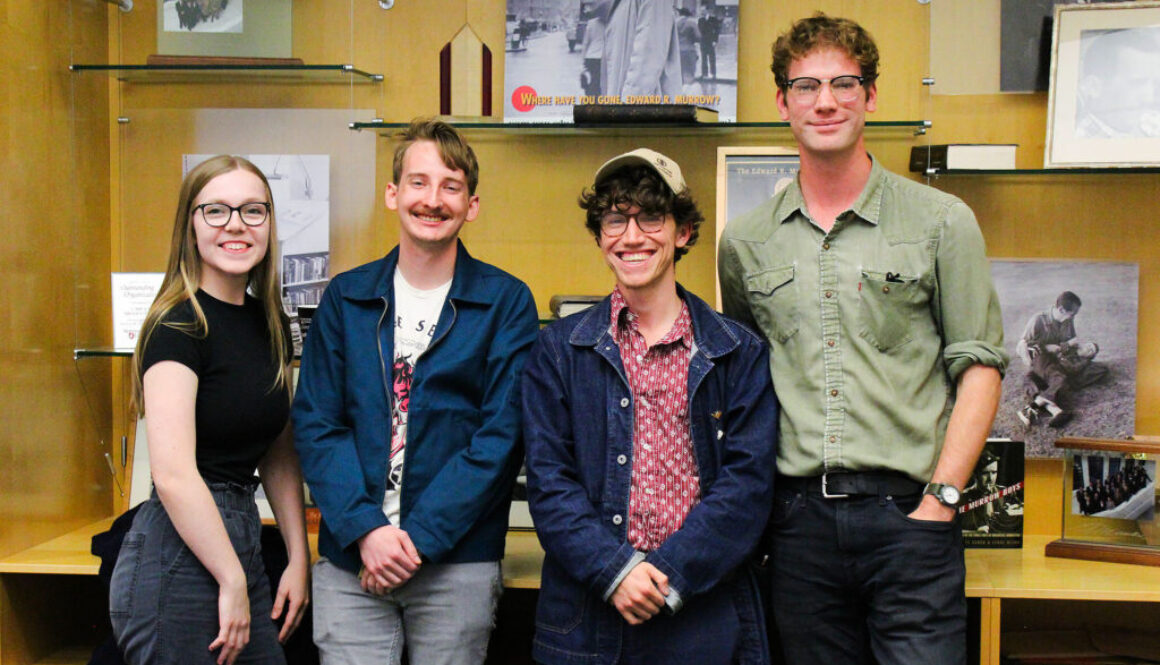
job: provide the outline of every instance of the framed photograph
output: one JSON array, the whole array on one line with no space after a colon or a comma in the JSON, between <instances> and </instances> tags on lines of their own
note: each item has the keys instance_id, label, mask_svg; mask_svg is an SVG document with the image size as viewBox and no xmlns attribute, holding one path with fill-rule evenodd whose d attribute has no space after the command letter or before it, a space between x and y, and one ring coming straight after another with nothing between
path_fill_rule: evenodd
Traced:
<instances>
[{"instance_id":1,"label":"framed photograph","mask_svg":"<svg viewBox=\"0 0 1160 665\"><path fill-rule=\"evenodd\" d=\"M1062 436L1123 438L1133 434L1135 425L1139 267L1135 263L1047 260L992 260L992 276L1002 309L1005 348L1011 359L1003 381L1002 399L990 435L1025 442L1027 457L1061 457L1064 452L1053 444Z\"/></svg>"},{"instance_id":2,"label":"framed photograph","mask_svg":"<svg viewBox=\"0 0 1160 665\"><path fill-rule=\"evenodd\" d=\"M1153 92L1160 84L1160 1L1148 1L1056 6L1055 10L1045 160L1046 168L1093 167L1139 167L1160 165L1160 96Z\"/></svg>"},{"instance_id":3,"label":"framed photograph","mask_svg":"<svg viewBox=\"0 0 1160 665\"><path fill-rule=\"evenodd\" d=\"M290 58L292 49L291 16L292 0L160 0L157 4L157 48L160 55L264 58Z\"/></svg>"},{"instance_id":4,"label":"framed photograph","mask_svg":"<svg viewBox=\"0 0 1160 665\"><path fill-rule=\"evenodd\" d=\"M756 208L794 181L800 166L800 158L795 148L781 147L761 147L749 146L741 147L719 146L717 150L717 189L715 240L714 247L718 246L726 224L733 219ZM722 307L719 280L716 289L716 304L718 308Z\"/></svg>"},{"instance_id":5,"label":"framed photograph","mask_svg":"<svg viewBox=\"0 0 1160 665\"><path fill-rule=\"evenodd\" d=\"M1160 457L1160 437L1133 437L1124 439L1072 438L1065 437L1055 443L1066 454L1063 475L1062 538L1048 544L1046 555L1093 560L1160 566L1160 531L1157 527L1157 461Z\"/></svg>"}]
</instances>

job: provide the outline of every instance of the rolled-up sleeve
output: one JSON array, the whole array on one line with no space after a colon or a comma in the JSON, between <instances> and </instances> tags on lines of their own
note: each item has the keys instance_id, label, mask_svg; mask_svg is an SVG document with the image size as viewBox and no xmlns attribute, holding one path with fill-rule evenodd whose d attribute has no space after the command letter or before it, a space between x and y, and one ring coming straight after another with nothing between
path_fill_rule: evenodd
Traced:
<instances>
[{"instance_id":1,"label":"rolled-up sleeve","mask_svg":"<svg viewBox=\"0 0 1160 665\"><path fill-rule=\"evenodd\" d=\"M998 297L993 284L983 236L972 211L963 202L957 202L949 207L936 255L938 290L937 306L944 342L943 356L949 380L954 383L967 368L975 364L994 367L1004 374L1009 361L1004 345L1002 321Z\"/></svg>"}]
</instances>

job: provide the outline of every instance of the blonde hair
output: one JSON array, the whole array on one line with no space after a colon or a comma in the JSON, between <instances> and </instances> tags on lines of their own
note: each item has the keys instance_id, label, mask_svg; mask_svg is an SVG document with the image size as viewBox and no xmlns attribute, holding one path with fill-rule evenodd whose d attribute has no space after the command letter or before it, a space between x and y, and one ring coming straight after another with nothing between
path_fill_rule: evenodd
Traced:
<instances>
[{"instance_id":1,"label":"blonde hair","mask_svg":"<svg viewBox=\"0 0 1160 665\"><path fill-rule=\"evenodd\" d=\"M249 272L247 290L261 301L269 333L271 358L277 361L278 372L271 389L290 388L290 373L288 369L292 354L286 330L286 317L281 304L278 258L276 248L276 226L271 193L266 177L253 163L239 156L218 155L201 163L188 173L181 186L172 234L168 263L159 293L147 313L133 356L133 373L132 377L133 407L139 416L144 416L142 373L143 353L153 333L160 324L203 338L209 333L206 317L195 296L201 280L202 263L192 222L194 201L206 185L216 177L237 170L247 171L257 176L262 182L271 205L269 220L269 241L265 257ZM187 301L191 304L195 319L192 323L162 322L173 309Z\"/></svg>"}]
</instances>

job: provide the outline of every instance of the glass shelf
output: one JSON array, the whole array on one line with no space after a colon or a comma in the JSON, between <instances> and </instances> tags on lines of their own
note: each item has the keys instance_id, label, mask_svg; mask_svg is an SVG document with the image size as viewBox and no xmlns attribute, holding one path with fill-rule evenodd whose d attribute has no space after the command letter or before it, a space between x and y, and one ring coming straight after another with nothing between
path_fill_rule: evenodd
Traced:
<instances>
[{"instance_id":1,"label":"glass shelf","mask_svg":"<svg viewBox=\"0 0 1160 665\"><path fill-rule=\"evenodd\" d=\"M124 357L131 357L133 353L133 349L121 349L110 347L93 347L91 348L78 348L74 349L74 360L85 358Z\"/></svg>"},{"instance_id":2,"label":"glass shelf","mask_svg":"<svg viewBox=\"0 0 1160 665\"><path fill-rule=\"evenodd\" d=\"M571 123L509 123L487 120L442 118L462 130L494 130L565 135L592 133L607 134L625 130L637 133L643 130L664 133L687 133L691 134L711 132L726 133L741 129L762 129L785 130L790 128L789 122L677 123L588 123L579 125ZM903 120L899 121L869 121L865 123L867 128L884 128L911 129L918 133L923 133L932 126L930 120ZM409 123L403 122L354 122L349 125L351 130L373 130L385 133L407 128Z\"/></svg>"},{"instance_id":3,"label":"glass shelf","mask_svg":"<svg viewBox=\"0 0 1160 665\"><path fill-rule=\"evenodd\" d=\"M327 65L249 64L204 64L124 65L90 64L72 64L69 68L74 73L103 72L121 81L137 83L182 83L219 82L232 79L268 83L376 83L383 81L383 75L366 72L348 64Z\"/></svg>"},{"instance_id":4,"label":"glass shelf","mask_svg":"<svg viewBox=\"0 0 1160 665\"><path fill-rule=\"evenodd\" d=\"M1160 173L1160 166L1156 167L1089 167L1038 169L973 170L952 170L928 172L922 175L936 178L947 176L969 176L992 175L1006 176L1077 175L1098 175L1111 174L1132 175Z\"/></svg>"}]
</instances>

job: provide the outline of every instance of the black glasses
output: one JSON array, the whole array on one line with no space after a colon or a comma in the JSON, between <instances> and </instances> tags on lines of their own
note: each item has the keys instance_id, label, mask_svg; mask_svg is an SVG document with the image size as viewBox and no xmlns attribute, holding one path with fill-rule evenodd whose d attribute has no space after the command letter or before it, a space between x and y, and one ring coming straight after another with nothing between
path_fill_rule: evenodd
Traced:
<instances>
[{"instance_id":1,"label":"black glasses","mask_svg":"<svg viewBox=\"0 0 1160 665\"><path fill-rule=\"evenodd\" d=\"M610 237L617 237L623 235L628 228L629 220L635 219L638 227L643 233L655 233L663 228L667 218L666 213L648 212L640 212L630 215L611 211L604 214L600 221L600 227L603 234Z\"/></svg>"},{"instance_id":2,"label":"black glasses","mask_svg":"<svg viewBox=\"0 0 1160 665\"><path fill-rule=\"evenodd\" d=\"M832 94L837 101L844 103L855 101L862 92L863 85L866 81L866 77L851 75L842 75L828 80L811 77L800 77L792 79L787 82L788 90L795 100L804 103L813 103L817 98L824 84L828 83Z\"/></svg>"},{"instance_id":3,"label":"black glasses","mask_svg":"<svg viewBox=\"0 0 1160 665\"><path fill-rule=\"evenodd\" d=\"M262 225L269 216L270 206L269 202L249 202L236 207L221 203L206 203L196 206L194 210L200 212L203 221L210 227L218 228L226 226L234 212L238 213L240 219L245 225L253 227Z\"/></svg>"}]
</instances>

